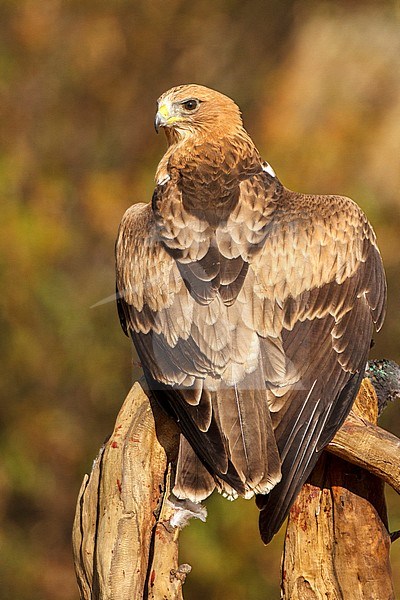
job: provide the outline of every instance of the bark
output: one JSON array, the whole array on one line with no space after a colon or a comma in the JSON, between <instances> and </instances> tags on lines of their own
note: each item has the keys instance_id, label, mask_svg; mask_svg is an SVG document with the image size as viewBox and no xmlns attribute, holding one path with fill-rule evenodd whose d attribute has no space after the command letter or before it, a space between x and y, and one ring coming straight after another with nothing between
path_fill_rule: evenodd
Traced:
<instances>
[{"instance_id":1,"label":"bark","mask_svg":"<svg viewBox=\"0 0 400 600\"><path fill-rule=\"evenodd\" d=\"M377 412L377 399L369 380L364 381L351 415L328 447L329 453L324 453L308 481L304 486L290 512L284 546L282 565L282 595L285 600L363 600L367 599L390 600L395 599L389 558L390 538L388 531L383 479L390 482L399 490L399 440L376 426ZM346 458L347 462L330 453ZM397 464L390 461L396 457Z\"/></svg>"},{"instance_id":2,"label":"bark","mask_svg":"<svg viewBox=\"0 0 400 600\"><path fill-rule=\"evenodd\" d=\"M101 449L94 463L90 477L85 476L79 495L73 530L73 546L75 567L82 600L110 600L155 599L182 600L182 586L188 566L178 566L178 540L177 531L168 526L172 511L167 499L170 492L170 463L177 445L177 431L174 423L155 406L149 400L140 385L136 383L129 394L117 418L113 434Z\"/></svg>"}]
</instances>

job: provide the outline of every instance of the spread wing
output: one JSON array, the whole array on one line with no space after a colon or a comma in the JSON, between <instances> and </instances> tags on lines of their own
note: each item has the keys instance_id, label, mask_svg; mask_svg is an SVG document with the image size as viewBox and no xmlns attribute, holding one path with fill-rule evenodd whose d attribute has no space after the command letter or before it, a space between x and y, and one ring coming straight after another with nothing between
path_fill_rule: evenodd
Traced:
<instances>
[{"instance_id":1,"label":"spread wing","mask_svg":"<svg viewBox=\"0 0 400 600\"><path fill-rule=\"evenodd\" d=\"M234 203L218 222L205 212L184 209L179 191L171 182L157 188L152 207L135 204L124 216L117 243L117 283L120 317L124 328L133 338L151 388L178 420L183 434L178 463L176 494L200 500L208 495L216 483L228 496L259 494L260 526L264 541L268 541L281 525L297 493L318 458L318 452L329 442L349 411L364 371L374 324L382 326L386 292L383 268L373 233L364 215L351 200L339 197L314 197L291 193L263 172L241 182Z\"/></svg>"}]
</instances>

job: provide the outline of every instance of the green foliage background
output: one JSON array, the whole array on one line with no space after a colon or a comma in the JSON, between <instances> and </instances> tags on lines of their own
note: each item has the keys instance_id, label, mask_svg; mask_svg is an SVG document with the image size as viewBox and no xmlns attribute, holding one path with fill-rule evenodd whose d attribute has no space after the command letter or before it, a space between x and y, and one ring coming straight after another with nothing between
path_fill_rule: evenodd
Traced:
<instances>
[{"instance_id":1,"label":"green foliage background","mask_svg":"<svg viewBox=\"0 0 400 600\"><path fill-rule=\"evenodd\" d=\"M0 4L0 178L1 218L0 249L1 310L0 501L0 595L8 600L72 600L78 598L71 560L70 535L75 502L82 478L106 435L137 371L128 341L120 330L113 301L96 304L114 293L113 245L120 218L130 204L151 199L154 169L165 148L163 139L155 136L152 125L156 98L169 87L189 81L212 86L233 97L242 108L246 125L265 157L288 186L306 192L349 194L359 202L375 226L389 279L389 307L385 328L377 338L373 353L400 361L399 278L400 184L400 2L259 0L198 0L192 3L180 0L5 0ZM257 511L252 502L229 503L218 496L208 502L210 516L207 524L193 523L182 535L181 561L191 563L194 569L185 586L187 600L208 599L254 600L278 598L279 564L282 533L266 549L257 538ZM400 435L399 405L388 408L384 424ZM391 527L400 529L400 502L389 493ZM400 553L398 541L391 552L397 585L400 590Z\"/></svg>"}]
</instances>

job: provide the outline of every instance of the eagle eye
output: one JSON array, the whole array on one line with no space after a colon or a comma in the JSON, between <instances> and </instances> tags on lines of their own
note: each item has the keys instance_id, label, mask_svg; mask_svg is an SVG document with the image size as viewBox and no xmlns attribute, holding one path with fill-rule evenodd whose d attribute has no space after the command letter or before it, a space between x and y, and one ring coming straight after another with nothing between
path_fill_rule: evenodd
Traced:
<instances>
[{"instance_id":1,"label":"eagle eye","mask_svg":"<svg viewBox=\"0 0 400 600\"><path fill-rule=\"evenodd\" d=\"M182 102L182 105L186 111L192 111L196 109L199 105L199 101L196 99L189 99Z\"/></svg>"}]
</instances>

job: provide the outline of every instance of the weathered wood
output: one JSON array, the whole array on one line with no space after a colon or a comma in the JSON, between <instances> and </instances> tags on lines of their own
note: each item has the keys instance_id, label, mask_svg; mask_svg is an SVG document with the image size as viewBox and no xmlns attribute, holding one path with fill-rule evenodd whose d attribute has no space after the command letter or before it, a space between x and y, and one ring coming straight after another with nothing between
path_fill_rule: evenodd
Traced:
<instances>
[{"instance_id":1,"label":"weathered wood","mask_svg":"<svg viewBox=\"0 0 400 600\"><path fill-rule=\"evenodd\" d=\"M285 540L282 564L282 591L284 600L363 600L367 599L386 600L395 599L389 558L390 538L387 528L386 508L382 481L370 472L325 452L308 482L303 488L290 512ZM391 458L396 446L395 440L389 440L377 426L366 422L365 418L377 420L377 399L370 383L365 379L354 407L354 412L328 449L364 466L371 467L365 460L372 460L372 471L377 471L398 486L400 481L399 475L388 462L387 450ZM382 439L385 445L375 447L376 439Z\"/></svg>"},{"instance_id":2,"label":"weathered wood","mask_svg":"<svg viewBox=\"0 0 400 600\"><path fill-rule=\"evenodd\" d=\"M171 509L166 501L169 494L169 468L170 454L177 446L176 429L174 424L165 414L161 419L157 407L152 407L148 397L138 383L133 386L118 416L113 433L100 451L89 477L85 476L79 496L73 531L73 543L75 566L82 600L158 600L162 599L181 600L184 575L178 565L178 540L176 531L169 527Z\"/></svg>"},{"instance_id":3,"label":"weathered wood","mask_svg":"<svg viewBox=\"0 0 400 600\"><path fill-rule=\"evenodd\" d=\"M367 470L389 484L400 495L400 440L392 434L364 420L354 413L350 413L344 424L327 448L329 452Z\"/></svg>"}]
</instances>

